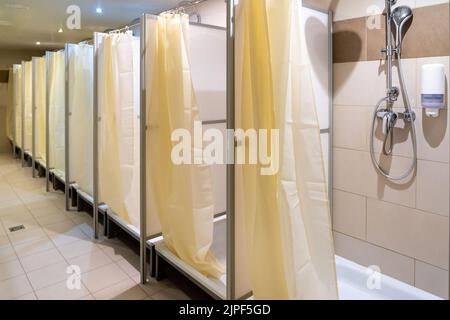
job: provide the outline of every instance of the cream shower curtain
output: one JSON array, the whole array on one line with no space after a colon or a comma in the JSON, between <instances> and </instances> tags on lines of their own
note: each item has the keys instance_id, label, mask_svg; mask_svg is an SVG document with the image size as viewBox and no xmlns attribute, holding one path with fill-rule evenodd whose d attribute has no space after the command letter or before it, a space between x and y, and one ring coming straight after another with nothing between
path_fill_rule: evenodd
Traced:
<instances>
[{"instance_id":1,"label":"cream shower curtain","mask_svg":"<svg viewBox=\"0 0 450 320\"><path fill-rule=\"evenodd\" d=\"M135 226L139 227L140 217L140 173L139 143L140 73L140 40L129 33L107 35L103 40L99 53L99 80L98 84L99 100L99 111L101 119L99 127L99 200L107 204L113 212Z\"/></svg>"},{"instance_id":2,"label":"cream shower curtain","mask_svg":"<svg viewBox=\"0 0 450 320\"><path fill-rule=\"evenodd\" d=\"M32 148L32 112L32 61L22 62L22 93L22 106L24 121L23 151L27 151L30 152Z\"/></svg>"},{"instance_id":3,"label":"cream shower curtain","mask_svg":"<svg viewBox=\"0 0 450 320\"><path fill-rule=\"evenodd\" d=\"M159 16L155 35L151 35L146 48L153 52L149 67L150 75L149 111L147 121L149 128L147 137L149 193L148 197L154 205L153 210L157 211L162 228L165 243L171 251L181 259L205 275L219 278L224 272L224 268L211 253L210 248L213 240L214 212L211 168L207 166L186 164L174 165L171 158L172 147L176 144L171 141L172 132L177 129L185 129L193 134L194 121L199 119L198 108L192 84L189 61L188 37L189 31L189 16L168 13ZM192 146L192 154L196 154L196 150Z\"/></svg>"},{"instance_id":4,"label":"cream shower curtain","mask_svg":"<svg viewBox=\"0 0 450 320\"><path fill-rule=\"evenodd\" d=\"M247 165L237 166L237 194L242 193L241 201L237 206L237 214L245 216L245 228L250 264L253 292L256 299L337 299L337 292L332 231L319 128L310 76L310 64L304 51L306 47L300 21L301 0L241 0L237 8L236 27L236 86L237 120L236 127L246 129L280 129L280 171L274 175L264 176L260 174L261 165Z\"/></svg>"},{"instance_id":5,"label":"cream shower curtain","mask_svg":"<svg viewBox=\"0 0 450 320\"><path fill-rule=\"evenodd\" d=\"M8 76L7 95L6 116L6 132L7 136L10 141L13 141L14 131L14 115L13 111L14 105L13 107L14 99L14 79L13 70L11 67L9 70Z\"/></svg>"},{"instance_id":6,"label":"cream shower curtain","mask_svg":"<svg viewBox=\"0 0 450 320\"><path fill-rule=\"evenodd\" d=\"M93 194L93 47L85 44L71 46L69 56L69 85L70 135L70 148L69 152L70 162L70 180L76 182L80 189L91 195Z\"/></svg>"},{"instance_id":7,"label":"cream shower curtain","mask_svg":"<svg viewBox=\"0 0 450 320\"><path fill-rule=\"evenodd\" d=\"M33 70L33 74L35 87L34 86L35 104L35 114L36 118L35 123L35 132L34 137L36 144L36 157L46 162L46 62L45 58L38 58L34 60L36 69Z\"/></svg>"},{"instance_id":8,"label":"cream shower curtain","mask_svg":"<svg viewBox=\"0 0 450 320\"><path fill-rule=\"evenodd\" d=\"M14 118L15 116L15 142L18 148L22 148L22 84L22 65L13 65L14 83L14 93L15 113Z\"/></svg>"},{"instance_id":9,"label":"cream shower curtain","mask_svg":"<svg viewBox=\"0 0 450 320\"><path fill-rule=\"evenodd\" d=\"M49 77L48 81L49 89L49 154L49 167L60 171L60 173L65 173L65 54L63 50L50 54L49 65Z\"/></svg>"}]
</instances>

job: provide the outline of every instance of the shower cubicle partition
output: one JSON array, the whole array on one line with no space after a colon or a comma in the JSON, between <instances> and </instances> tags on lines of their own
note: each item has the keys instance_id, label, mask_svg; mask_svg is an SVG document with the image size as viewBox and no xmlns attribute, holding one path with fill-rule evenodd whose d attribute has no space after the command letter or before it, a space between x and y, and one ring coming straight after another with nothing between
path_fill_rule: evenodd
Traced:
<instances>
[{"instance_id":1,"label":"shower cubicle partition","mask_svg":"<svg viewBox=\"0 0 450 320\"><path fill-rule=\"evenodd\" d=\"M34 57L32 61L32 81L33 85L32 102L33 109L32 114L33 115L32 122L32 130L33 134L32 139L32 173L33 177L36 177L36 170L38 170L39 174L43 176L46 166L46 87L46 61L45 57Z\"/></svg>"},{"instance_id":2,"label":"shower cubicle partition","mask_svg":"<svg viewBox=\"0 0 450 320\"><path fill-rule=\"evenodd\" d=\"M214 164L206 172L204 168L191 169L196 166L172 166L168 149L170 136L168 119L189 131L193 129L193 121L202 126L203 135L207 130L224 137L226 124L226 29L200 24L190 24L188 33L186 21L181 28L164 22L181 16L170 13L162 17L143 15L141 25L142 48L141 119L141 261L142 282L146 279L146 254L147 241L162 233L163 237L151 242L155 243L156 277L161 278L163 274L161 268L163 262L167 263L186 276L212 296L219 299L226 299L226 275L222 274L226 261L226 167L223 163ZM190 253L184 247L191 231L198 232L196 239L210 249L197 257L203 261L192 259ZM199 204L207 207L197 207L193 222L188 222L192 218L188 203L198 201L196 191L202 191L202 198L209 204ZM169 59L171 64L183 70L183 76L175 70L169 71L164 68L163 59ZM164 192L173 188L178 190L177 195L169 193L163 196L157 192ZM182 221L185 227L180 229L177 220ZM169 217L173 209L178 213L173 217ZM175 109L184 104L184 111ZM195 247L199 243L191 243L190 248ZM184 189L185 182L192 186ZM165 179L161 178L165 173L169 174ZM201 186L190 184L201 182ZM195 176L204 178L195 180ZM166 204L172 209L167 210ZM171 188L167 183L173 183ZM173 56L166 53L173 52ZM183 208L180 212L177 207Z\"/></svg>"},{"instance_id":3,"label":"shower cubicle partition","mask_svg":"<svg viewBox=\"0 0 450 320\"><path fill-rule=\"evenodd\" d=\"M139 120L140 38L133 36L132 31L127 29L120 31L112 32L107 34L101 33L94 33L95 77L95 82L94 133L94 184L93 189L95 234L98 235L98 216L99 208L106 216L106 234L111 235L111 228L113 222L134 237L139 240L140 217L139 212L139 171Z\"/></svg>"},{"instance_id":4,"label":"shower cubicle partition","mask_svg":"<svg viewBox=\"0 0 450 320\"><path fill-rule=\"evenodd\" d=\"M47 192L49 189L49 183L51 180L54 189L60 189L64 190L65 180L65 115L65 93L66 89L65 82L65 74L66 67L64 50L54 52L46 52L47 78L47 113L46 139L47 143L46 154L46 166L47 172L46 176L47 188Z\"/></svg>"},{"instance_id":5,"label":"shower cubicle partition","mask_svg":"<svg viewBox=\"0 0 450 320\"><path fill-rule=\"evenodd\" d=\"M93 203L93 124L93 92L94 88L93 75L94 70L93 65L94 61L93 56L93 46L86 43L79 44L67 44L65 51L67 53L66 70L66 81L67 85L66 92L67 101L66 120L65 135L66 133L66 169L66 193L67 205L69 208L69 196L71 199L71 205L76 205L80 211L82 207L82 201L86 202L89 206Z\"/></svg>"},{"instance_id":6,"label":"shower cubicle partition","mask_svg":"<svg viewBox=\"0 0 450 320\"><path fill-rule=\"evenodd\" d=\"M252 295L257 299L337 298L331 232L328 202L331 203L331 116L331 77L332 73L331 56L331 14L304 6L301 1L283 1L275 11L273 1L228 1L228 83L227 126L228 130L255 128L270 128L269 121L281 131L280 138L280 179L282 187L288 188L290 206L277 206L266 200L275 194L277 186L271 178L260 177L249 165L229 164L227 171L227 213L228 225L227 258L227 299L244 299ZM306 190L315 185L314 196L302 193L300 202L295 201L299 191L294 191L302 181L291 184L296 179L309 179L315 183L301 187ZM248 40L253 28L267 32L266 38ZM302 254L306 252L305 243L309 244L311 259L316 259L313 264ZM234 156L235 143L234 139L229 139L228 150ZM258 180L258 185L243 187L243 183L252 183L253 178ZM277 94L286 79L286 93ZM292 97L284 102L270 104L283 97ZM280 233L273 227L279 222L284 231ZM259 25L265 16L270 18L264 26ZM308 166L308 174L301 173L302 166ZM308 233L302 233L302 222L308 229ZM303 263L303 268L296 268L295 263ZM286 104L286 110L274 111ZM289 71L285 74L280 72L284 67ZM316 272L312 271L312 265L318 266ZM259 46L257 50L249 50L253 46ZM295 168L295 163L302 164L300 168ZM299 153L298 147L307 148ZM291 175L299 169L301 174ZM309 223L316 219L315 227ZM281 118L284 114L286 120L284 124ZM268 208L274 207L273 211L266 212ZM283 54L291 56L283 59ZM297 224L289 229L289 224ZM240 147L244 142L237 141ZM262 19L253 19L256 15ZM282 36L291 34L291 38ZM283 250L292 250L290 254ZM293 238L286 238L289 233ZM293 217L290 222L287 216Z\"/></svg>"}]
</instances>

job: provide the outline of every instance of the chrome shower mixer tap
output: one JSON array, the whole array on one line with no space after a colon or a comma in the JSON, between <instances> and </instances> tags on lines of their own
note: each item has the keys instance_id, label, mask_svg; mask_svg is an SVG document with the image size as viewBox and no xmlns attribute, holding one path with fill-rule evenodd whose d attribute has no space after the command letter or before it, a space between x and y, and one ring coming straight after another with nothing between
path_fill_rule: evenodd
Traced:
<instances>
[{"instance_id":1,"label":"chrome shower mixer tap","mask_svg":"<svg viewBox=\"0 0 450 320\"><path fill-rule=\"evenodd\" d=\"M387 85L386 92L386 96L379 101L374 110L372 122L370 148L371 159L377 172L381 175L390 180L398 181L406 178L417 168L417 147L416 134L414 122L416 118L409 99L406 85L404 79L401 52L402 54L403 30L409 20L410 22L414 15L410 7L404 6L400 6L392 10L392 6L396 4L398 0L386 0L386 48L382 48L381 52L386 54L386 79ZM375 126L377 119L381 121L381 130L384 137L383 148L384 155L392 155L394 146L394 129L397 122L401 120L411 125L412 142L414 157L410 167L401 175L395 176L386 171L380 164L376 158L374 146L375 134ZM393 86L393 61L395 54L397 57L397 61L400 84L400 88ZM405 112L394 112L394 105L398 100L401 91L403 94L403 100L405 103ZM396 26L396 43L394 48L392 25Z\"/></svg>"}]
</instances>

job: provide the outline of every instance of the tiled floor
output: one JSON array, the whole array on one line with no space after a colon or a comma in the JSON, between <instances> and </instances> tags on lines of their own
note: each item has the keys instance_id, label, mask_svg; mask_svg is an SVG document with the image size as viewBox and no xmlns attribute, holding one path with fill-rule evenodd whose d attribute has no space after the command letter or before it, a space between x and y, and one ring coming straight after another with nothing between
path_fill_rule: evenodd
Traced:
<instances>
[{"instance_id":1,"label":"tiled floor","mask_svg":"<svg viewBox=\"0 0 450 320\"><path fill-rule=\"evenodd\" d=\"M10 154L0 154L0 300L11 299L33 300L38 299L137 299L189 299L188 295L168 279L157 283L154 279L144 286L139 284L139 256L120 240L103 238L97 241L92 240L92 219L88 214L64 211L64 195L58 192L45 193L45 179L32 179L31 168L22 168L18 160L13 160ZM22 224L26 229L12 232L8 229ZM74 277L73 270L74 265L81 273L80 277ZM76 283L77 278L80 285L74 290L69 289L70 285Z\"/></svg>"}]
</instances>

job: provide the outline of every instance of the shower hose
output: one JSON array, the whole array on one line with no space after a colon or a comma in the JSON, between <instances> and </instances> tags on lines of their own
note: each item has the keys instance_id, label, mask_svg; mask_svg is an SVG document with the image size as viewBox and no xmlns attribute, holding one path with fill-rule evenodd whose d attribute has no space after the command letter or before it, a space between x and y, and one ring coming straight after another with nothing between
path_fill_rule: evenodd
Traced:
<instances>
[{"instance_id":1,"label":"shower hose","mask_svg":"<svg viewBox=\"0 0 450 320\"><path fill-rule=\"evenodd\" d=\"M417 139L414 121L415 121L411 104L404 79L403 72L401 57L398 58L398 64L400 84L402 88L404 97L408 111L411 116L410 120L411 125L411 129L413 152L413 157L411 165L408 170L401 175L397 176L392 175L387 172L382 168L380 164L376 159L374 147L375 133L375 123L376 125L378 111L383 103L387 101L389 97L385 97L380 100L375 107L373 116L371 129L370 150L371 159L375 168L379 174L388 179L394 181L398 181L402 180L406 178L415 171L417 164ZM386 134L393 134L392 129ZM388 138L386 135L386 140Z\"/></svg>"}]
</instances>

